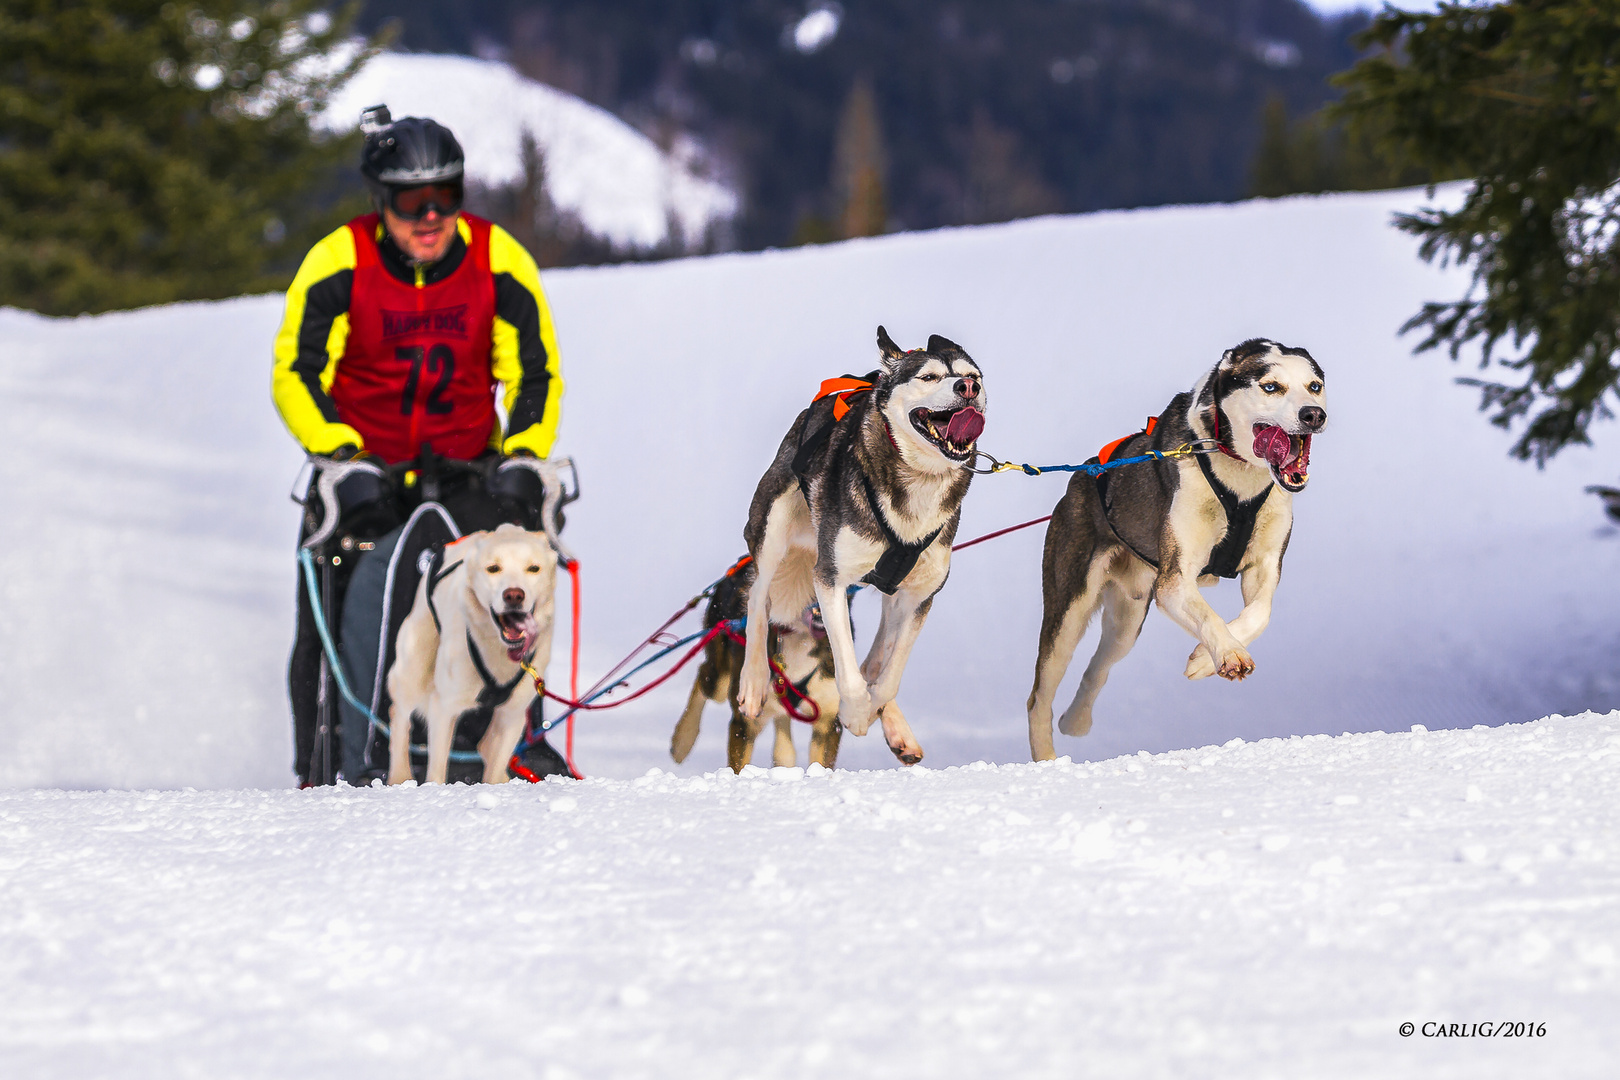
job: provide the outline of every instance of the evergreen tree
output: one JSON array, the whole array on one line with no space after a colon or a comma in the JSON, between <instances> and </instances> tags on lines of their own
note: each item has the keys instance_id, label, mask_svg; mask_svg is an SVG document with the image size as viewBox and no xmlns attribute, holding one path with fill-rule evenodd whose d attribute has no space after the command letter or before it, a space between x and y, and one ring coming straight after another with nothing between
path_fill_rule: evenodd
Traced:
<instances>
[{"instance_id":1,"label":"evergreen tree","mask_svg":"<svg viewBox=\"0 0 1620 1080\"><path fill-rule=\"evenodd\" d=\"M311 118L366 54L348 40L353 9L334 19L309 0L8 0L0 9L0 302L65 315L181 299L216 298L283 285L308 244L353 209L358 187L339 178L352 173L358 146L352 138L328 138L311 129Z\"/></svg>"},{"instance_id":2,"label":"evergreen tree","mask_svg":"<svg viewBox=\"0 0 1620 1080\"><path fill-rule=\"evenodd\" d=\"M559 266L595 265L626 260L626 254L615 249L611 241L592 235L573 213L558 208L550 195L546 155L529 131L524 131L519 145L523 174L508 185L487 185L471 179L466 183L466 209L505 228L531 255L542 269ZM633 252L629 258L645 259L666 258L678 254L679 230L672 225L672 240L650 252Z\"/></svg>"},{"instance_id":3,"label":"evergreen tree","mask_svg":"<svg viewBox=\"0 0 1620 1080\"><path fill-rule=\"evenodd\" d=\"M1290 120L1284 100L1275 94L1269 99L1263 112L1261 141L1251 166L1250 195L1260 197L1278 197L1292 194L1376 190L1424 184L1435 179L1430 171L1408 164L1401 166L1392 163L1364 130L1347 131L1344 124L1319 111L1296 122Z\"/></svg>"},{"instance_id":4,"label":"evergreen tree","mask_svg":"<svg viewBox=\"0 0 1620 1080\"><path fill-rule=\"evenodd\" d=\"M1571 443L1586 443L1593 418L1612 415L1609 398L1618 391L1620 337L1620 4L1590 0L1520 0L1475 6L1447 3L1430 15L1384 9L1363 40L1381 49L1341 78L1349 93L1336 112L1399 158L1437 174L1477 177L1457 209L1430 208L1398 218L1399 227L1421 239L1422 258L1471 264L1473 284L1461 300L1427 303L1403 328L1426 331L1418 352L1445 346L1454 360L1466 343L1480 342L1483 366L1517 373L1512 382L1464 379L1482 389L1482 408L1503 428L1527 421L1513 452L1541 463Z\"/></svg>"},{"instance_id":5,"label":"evergreen tree","mask_svg":"<svg viewBox=\"0 0 1620 1080\"><path fill-rule=\"evenodd\" d=\"M887 166L881 125L873 92L868 81L856 80L842 111L835 135L833 178L834 192L841 210L839 217L839 236L849 238L881 235L886 230L887 218L884 179Z\"/></svg>"},{"instance_id":6,"label":"evergreen tree","mask_svg":"<svg viewBox=\"0 0 1620 1080\"><path fill-rule=\"evenodd\" d=\"M1061 198L1046 184L1033 162L1024 154L1017 131L997 125L983 105L975 108L963 139L967 147L967 179L963 220L969 223L991 223L1057 212L1062 206Z\"/></svg>"}]
</instances>

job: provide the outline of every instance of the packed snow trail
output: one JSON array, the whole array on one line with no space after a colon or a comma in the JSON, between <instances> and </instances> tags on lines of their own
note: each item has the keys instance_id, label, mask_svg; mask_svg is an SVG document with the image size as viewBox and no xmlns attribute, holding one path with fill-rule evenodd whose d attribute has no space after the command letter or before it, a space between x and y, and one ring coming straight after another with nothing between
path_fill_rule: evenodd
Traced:
<instances>
[{"instance_id":1,"label":"packed snow trail","mask_svg":"<svg viewBox=\"0 0 1620 1080\"><path fill-rule=\"evenodd\" d=\"M785 769L495 787L0 794L0 1075L35 1078L217 1076L659 1078L1027 1077L1608 1078L1620 1051L1620 805L1612 794L1620 750L1620 712L1489 729L1295 738L1102 761L860 772ZM1539 1038L1402 1037L1400 1024L1530 1022Z\"/></svg>"},{"instance_id":2,"label":"packed snow trail","mask_svg":"<svg viewBox=\"0 0 1620 1080\"><path fill-rule=\"evenodd\" d=\"M1042 463L1082 461L1190 387L1229 346L1257 333L1309 348L1326 370L1328 429L1314 441L1311 484L1295 501L1296 523L1269 627L1252 649L1257 672L1239 685L1181 677L1193 640L1157 612L1099 700L1092 735L1058 738L1058 753L1090 758L1289 734L1497 724L1620 706L1620 534L1583 486L1616 481L1616 424L1594 424L1595 448L1572 447L1541 471L1506 456L1513 437L1484 422L1474 390L1453 384L1473 367L1412 355L1396 328L1426 300L1461 295L1466 277L1425 266L1389 217L1422 204L1422 192L1405 191L1043 219L794 250L545 274L568 382L557 452L577 457L585 496L569 510L566 538L584 565L583 681L588 684L740 555L748 501L780 438L826 376L872 369L879 322L906 346L939 332L962 343L983 367L989 404L982 446L999 457ZM272 296L61 321L0 310L0 420L12 448L0 458L0 656L0 787L254 787L291 783L290 731L282 679L291 629L297 511L286 499L301 458L268 398L269 349L283 301ZM1025 712L1040 616L1040 527L960 552L910 661L899 697L932 765L1028 760ZM681 677L638 703L579 720L576 760L587 775L630 777L669 763L668 740L690 684ZM966 499L960 536L968 538L1052 512L1064 477L979 477ZM712 706L684 776L724 762L724 710ZM840 766L897 768L880 738L844 739ZM876 604L864 594L854 604L858 639L876 628ZM1240 605L1235 582L1205 592L1229 618ZM1096 641L1092 631L1058 698L1065 704Z\"/></svg>"}]
</instances>

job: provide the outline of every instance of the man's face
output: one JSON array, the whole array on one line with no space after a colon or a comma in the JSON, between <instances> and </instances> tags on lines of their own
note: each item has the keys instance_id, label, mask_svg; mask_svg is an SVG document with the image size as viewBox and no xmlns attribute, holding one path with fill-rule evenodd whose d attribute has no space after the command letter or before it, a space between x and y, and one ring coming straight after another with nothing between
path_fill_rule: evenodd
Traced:
<instances>
[{"instance_id":1,"label":"man's face","mask_svg":"<svg viewBox=\"0 0 1620 1080\"><path fill-rule=\"evenodd\" d=\"M382 216L386 229L398 247L412 260L419 263L433 263L446 255L455 235L460 212L445 216L432 209L421 219L412 221L404 218L384 206Z\"/></svg>"}]
</instances>

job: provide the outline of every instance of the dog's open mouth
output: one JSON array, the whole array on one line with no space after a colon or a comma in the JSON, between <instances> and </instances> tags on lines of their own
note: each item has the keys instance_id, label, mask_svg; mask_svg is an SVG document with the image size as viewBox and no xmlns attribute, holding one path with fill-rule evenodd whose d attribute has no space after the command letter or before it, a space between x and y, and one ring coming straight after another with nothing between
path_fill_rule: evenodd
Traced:
<instances>
[{"instance_id":1,"label":"dog's open mouth","mask_svg":"<svg viewBox=\"0 0 1620 1080\"><path fill-rule=\"evenodd\" d=\"M509 658L518 662L524 661L533 650L538 633L538 628L532 613L520 610L511 610L498 613L491 608L491 614L497 626L503 643L506 647Z\"/></svg>"},{"instance_id":2,"label":"dog's open mouth","mask_svg":"<svg viewBox=\"0 0 1620 1080\"><path fill-rule=\"evenodd\" d=\"M1254 454L1267 462L1277 482L1290 492L1301 491L1309 480L1309 461L1311 438L1310 434L1290 434L1277 425L1255 424L1254 429Z\"/></svg>"},{"instance_id":3,"label":"dog's open mouth","mask_svg":"<svg viewBox=\"0 0 1620 1080\"><path fill-rule=\"evenodd\" d=\"M955 460L965 460L971 455L976 440L984 428L984 414L972 405L952 410L932 412L925 408L914 409L910 415L913 426L948 458Z\"/></svg>"}]
</instances>

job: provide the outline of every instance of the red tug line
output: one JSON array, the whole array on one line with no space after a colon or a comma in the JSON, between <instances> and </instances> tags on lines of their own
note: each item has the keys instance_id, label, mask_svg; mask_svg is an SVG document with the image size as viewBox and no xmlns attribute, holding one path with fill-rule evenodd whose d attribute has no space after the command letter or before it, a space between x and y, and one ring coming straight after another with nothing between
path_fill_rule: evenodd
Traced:
<instances>
[{"instance_id":1,"label":"red tug line","mask_svg":"<svg viewBox=\"0 0 1620 1080\"><path fill-rule=\"evenodd\" d=\"M537 692L571 710L566 722L565 759L575 779L583 779L573 761L574 711L598 711L612 709L642 697L668 680L699 654L716 637L724 633L737 644L746 646L746 639L727 621L720 622L703 636L673 667L651 682L625 697L612 702L592 704L579 700L578 679L580 648L579 630L581 613L578 559L567 567L572 577L572 612L573 630L570 663L570 698L549 691L542 676L530 670ZM796 721L815 724L820 718L820 708L793 684L775 660L771 660L773 691L785 712ZM655 641L672 625L699 604L710 591L706 589L678 611L615 667L598 685L604 684L644 647ZM1051 514L998 530L952 546L953 553L995 538L1049 521ZM508 765L514 774L531 783L541 783L543 779L521 764L515 754ZM725 577L731 577L751 560L751 556L745 556L726 571ZM803 714L789 700L789 692L809 709Z\"/></svg>"}]
</instances>

